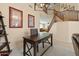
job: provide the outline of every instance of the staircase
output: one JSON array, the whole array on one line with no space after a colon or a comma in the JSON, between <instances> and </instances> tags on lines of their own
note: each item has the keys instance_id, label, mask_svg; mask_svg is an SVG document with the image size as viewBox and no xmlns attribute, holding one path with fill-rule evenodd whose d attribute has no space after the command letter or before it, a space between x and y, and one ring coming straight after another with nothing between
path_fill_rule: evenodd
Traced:
<instances>
[{"instance_id":1,"label":"staircase","mask_svg":"<svg viewBox=\"0 0 79 59\"><path fill-rule=\"evenodd\" d=\"M55 16L59 17L63 22L64 20L64 13L62 12L58 12L60 11L53 10L54 12L54 16Z\"/></svg>"},{"instance_id":2,"label":"staircase","mask_svg":"<svg viewBox=\"0 0 79 59\"><path fill-rule=\"evenodd\" d=\"M71 10L59 11L53 10L54 12L54 16L52 20L51 21L51 22L48 27L48 32L49 32L52 26L56 21L57 23L57 19L55 18L60 18L62 22L63 21L79 21L79 11L77 10Z\"/></svg>"},{"instance_id":3,"label":"staircase","mask_svg":"<svg viewBox=\"0 0 79 59\"><path fill-rule=\"evenodd\" d=\"M60 18L63 22L64 20L64 14L58 11L54 10L53 9L54 13L54 16L50 23L48 27L48 32L49 32L52 26L56 21L57 23L56 17Z\"/></svg>"}]
</instances>

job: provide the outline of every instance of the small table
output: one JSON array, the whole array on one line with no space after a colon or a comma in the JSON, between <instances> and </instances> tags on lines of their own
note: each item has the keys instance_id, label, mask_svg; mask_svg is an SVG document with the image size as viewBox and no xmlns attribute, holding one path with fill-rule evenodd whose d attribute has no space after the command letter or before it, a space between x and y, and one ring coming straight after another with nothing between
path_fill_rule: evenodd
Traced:
<instances>
[{"instance_id":1,"label":"small table","mask_svg":"<svg viewBox=\"0 0 79 59\"><path fill-rule=\"evenodd\" d=\"M43 55L49 48L50 47L53 45L52 38L52 34L44 32L40 32L40 33L37 34L39 35L35 35L24 37L23 38L23 53L24 57L26 54L29 55L26 53L28 52L31 54L29 56L32 56L31 52L30 51L30 50L33 46L33 52L34 54L33 55L36 56L37 55L38 45L39 43L44 42L42 41L49 39L47 38L51 38L50 42L51 40L50 45L41 55ZM30 43L31 45L30 49L28 45L28 44L26 43ZM26 50L26 45L28 49L28 51L26 52Z\"/></svg>"}]
</instances>

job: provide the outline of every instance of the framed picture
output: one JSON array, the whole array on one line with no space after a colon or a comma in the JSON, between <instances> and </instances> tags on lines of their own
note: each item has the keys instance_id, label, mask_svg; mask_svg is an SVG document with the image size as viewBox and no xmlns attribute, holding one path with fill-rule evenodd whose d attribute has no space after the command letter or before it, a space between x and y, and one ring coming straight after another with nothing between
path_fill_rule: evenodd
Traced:
<instances>
[{"instance_id":1,"label":"framed picture","mask_svg":"<svg viewBox=\"0 0 79 59\"><path fill-rule=\"evenodd\" d=\"M35 27L35 16L28 14L28 26L29 28L34 27Z\"/></svg>"},{"instance_id":2,"label":"framed picture","mask_svg":"<svg viewBox=\"0 0 79 59\"><path fill-rule=\"evenodd\" d=\"M22 28L23 26L23 12L22 11L12 7L9 7L9 27L12 28Z\"/></svg>"}]
</instances>

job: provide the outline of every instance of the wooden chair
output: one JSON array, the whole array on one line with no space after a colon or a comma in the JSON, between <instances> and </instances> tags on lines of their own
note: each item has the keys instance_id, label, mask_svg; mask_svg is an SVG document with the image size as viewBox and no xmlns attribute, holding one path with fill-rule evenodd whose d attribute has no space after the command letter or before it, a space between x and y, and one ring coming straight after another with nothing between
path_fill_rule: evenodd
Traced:
<instances>
[{"instance_id":1,"label":"wooden chair","mask_svg":"<svg viewBox=\"0 0 79 59\"><path fill-rule=\"evenodd\" d=\"M32 35L38 35L38 29L34 28L32 29L30 29L31 36Z\"/></svg>"},{"instance_id":2,"label":"wooden chair","mask_svg":"<svg viewBox=\"0 0 79 59\"><path fill-rule=\"evenodd\" d=\"M32 35L36 36L35 35L37 36L38 34L38 29L37 28L34 28L30 29L31 36ZM37 43L37 52L39 52L39 47Z\"/></svg>"},{"instance_id":3,"label":"wooden chair","mask_svg":"<svg viewBox=\"0 0 79 59\"><path fill-rule=\"evenodd\" d=\"M36 28L32 28L34 29L30 29L31 36L32 35L38 35L38 29ZM44 43L49 43L50 44L49 40L44 41L42 42L42 46L44 49ZM37 52L39 52L39 47L37 43ZM49 42L46 42L47 41Z\"/></svg>"}]
</instances>

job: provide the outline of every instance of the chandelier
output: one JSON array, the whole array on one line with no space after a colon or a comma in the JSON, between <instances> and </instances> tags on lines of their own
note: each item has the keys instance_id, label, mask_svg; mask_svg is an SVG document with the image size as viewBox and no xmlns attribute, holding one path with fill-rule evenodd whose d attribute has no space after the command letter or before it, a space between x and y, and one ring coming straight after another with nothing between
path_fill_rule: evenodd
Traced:
<instances>
[{"instance_id":1,"label":"chandelier","mask_svg":"<svg viewBox=\"0 0 79 59\"><path fill-rule=\"evenodd\" d=\"M48 9L48 8L50 4L51 3L35 3L34 6L34 10L36 10L36 5L39 9L40 7L46 14Z\"/></svg>"}]
</instances>

